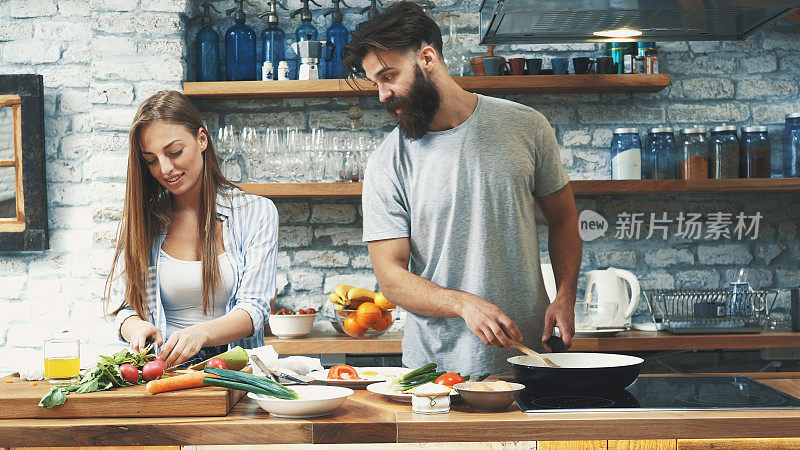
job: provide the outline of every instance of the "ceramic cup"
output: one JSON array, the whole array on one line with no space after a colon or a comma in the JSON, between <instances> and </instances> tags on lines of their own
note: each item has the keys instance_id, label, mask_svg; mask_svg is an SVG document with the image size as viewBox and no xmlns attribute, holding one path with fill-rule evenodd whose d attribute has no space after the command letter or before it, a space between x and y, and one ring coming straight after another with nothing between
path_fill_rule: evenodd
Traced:
<instances>
[{"instance_id":1,"label":"ceramic cup","mask_svg":"<svg viewBox=\"0 0 800 450\"><path fill-rule=\"evenodd\" d=\"M507 65L506 61L500 57L486 57L483 62L484 62L485 71L487 76L497 76L502 75Z\"/></svg>"},{"instance_id":2,"label":"ceramic cup","mask_svg":"<svg viewBox=\"0 0 800 450\"><path fill-rule=\"evenodd\" d=\"M525 58L510 58L508 61L510 68L511 75L523 75L525 72Z\"/></svg>"},{"instance_id":3,"label":"ceramic cup","mask_svg":"<svg viewBox=\"0 0 800 450\"><path fill-rule=\"evenodd\" d=\"M574 72L576 74L588 74L591 70L594 62L591 58L585 57L576 57L572 59Z\"/></svg>"},{"instance_id":4,"label":"ceramic cup","mask_svg":"<svg viewBox=\"0 0 800 450\"><path fill-rule=\"evenodd\" d=\"M609 74L616 73L614 67L613 58L609 57L597 57L595 66L596 68L596 73L601 74Z\"/></svg>"},{"instance_id":5,"label":"ceramic cup","mask_svg":"<svg viewBox=\"0 0 800 450\"><path fill-rule=\"evenodd\" d=\"M566 58L555 58L551 59L552 66L554 75L564 75L568 74L568 70L569 60Z\"/></svg>"},{"instance_id":6,"label":"ceramic cup","mask_svg":"<svg viewBox=\"0 0 800 450\"><path fill-rule=\"evenodd\" d=\"M529 75L536 75L540 74L543 60L540 58L530 58L526 60L526 73Z\"/></svg>"}]
</instances>

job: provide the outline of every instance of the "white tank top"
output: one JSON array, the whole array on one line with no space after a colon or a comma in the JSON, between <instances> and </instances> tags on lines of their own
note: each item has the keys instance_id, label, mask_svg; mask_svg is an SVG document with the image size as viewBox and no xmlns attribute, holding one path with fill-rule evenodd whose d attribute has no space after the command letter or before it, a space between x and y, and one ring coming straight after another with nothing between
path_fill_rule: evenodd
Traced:
<instances>
[{"instance_id":1,"label":"white tank top","mask_svg":"<svg viewBox=\"0 0 800 450\"><path fill-rule=\"evenodd\" d=\"M159 288L167 326L165 341L174 331L223 316L226 312L227 302L232 293L234 282L234 269L227 251L219 256L220 272L220 282L215 292L214 306L207 316L203 312L202 279L202 266L201 261L188 261L176 259L160 248L159 255Z\"/></svg>"}]
</instances>

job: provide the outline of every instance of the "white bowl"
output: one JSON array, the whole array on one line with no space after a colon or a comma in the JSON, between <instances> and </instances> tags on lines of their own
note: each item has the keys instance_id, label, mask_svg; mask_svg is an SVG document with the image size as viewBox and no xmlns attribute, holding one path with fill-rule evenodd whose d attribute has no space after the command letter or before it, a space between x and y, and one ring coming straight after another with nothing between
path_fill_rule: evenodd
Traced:
<instances>
[{"instance_id":1,"label":"white bowl","mask_svg":"<svg viewBox=\"0 0 800 450\"><path fill-rule=\"evenodd\" d=\"M317 315L311 314L279 315L269 315L269 324L271 333L279 338L295 338L307 336L312 330L314 320Z\"/></svg>"},{"instance_id":2,"label":"white bowl","mask_svg":"<svg viewBox=\"0 0 800 450\"><path fill-rule=\"evenodd\" d=\"M464 382L457 383L453 386L458 392L466 403L477 410L502 411L507 409L516 398L525 386L521 384L510 382L512 390L490 391L471 390L471 386L476 382ZM484 383L492 385L492 382Z\"/></svg>"},{"instance_id":3,"label":"white bowl","mask_svg":"<svg viewBox=\"0 0 800 450\"><path fill-rule=\"evenodd\" d=\"M308 385L300 385L291 387L301 398L290 400L280 399L262 394L248 393L248 397L256 401L259 406L273 416L287 418L307 418L324 416L333 413L354 391L348 388L332 386Z\"/></svg>"}]
</instances>

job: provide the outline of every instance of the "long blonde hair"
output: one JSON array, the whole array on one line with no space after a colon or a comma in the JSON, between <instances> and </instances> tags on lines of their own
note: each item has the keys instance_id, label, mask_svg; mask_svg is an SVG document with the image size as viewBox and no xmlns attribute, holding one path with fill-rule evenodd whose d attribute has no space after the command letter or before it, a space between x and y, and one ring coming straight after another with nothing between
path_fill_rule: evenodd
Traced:
<instances>
[{"instance_id":1,"label":"long blonde hair","mask_svg":"<svg viewBox=\"0 0 800 450\"><path fill-rule=\"evenodd\" d=\"M126 284L123 302L111 315L115 315L125 307L131 307L141 318L146 320L147 282L153 244L157 236L164 233L172 219L172 195L150 173L142 154L141 134L148 125L159 122L181 125L196 138L202 131L209 139L203 155L203 171L201 179L200 236L200 250L202 270L203 307L205 314L214 303L214 291L220 279L217 242L216 237L220 225L217 220L217 194L225 187L236 188L222 175L211 138L197 110L186 96L176 91L162 91L145 100L138 109L129 134L129 157L124 208L112 268L106 280L105 293L106 308L110 300L112 284L115 278L115 270L120 259L124 258L124 269L118 276L124 275Z\"/></svg>"}]
</instances>

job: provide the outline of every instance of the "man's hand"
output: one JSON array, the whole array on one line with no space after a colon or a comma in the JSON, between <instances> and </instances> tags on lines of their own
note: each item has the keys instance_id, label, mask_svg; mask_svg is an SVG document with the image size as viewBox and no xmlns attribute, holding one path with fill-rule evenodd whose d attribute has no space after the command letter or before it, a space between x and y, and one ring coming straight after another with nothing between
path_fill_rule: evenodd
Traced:
<instances>
[{"instance_id":1,"label":"man's hand","mask_svg":"<svg viewBox=\"0 0 800 450\"><path fill-rule=\"evenodd\" d=\"M182 363L198 353L208 340L207 334L203 329L202 324L198 324L177 331L172 334L157 357L164 360L168 368Z\"/></svg>"},{"instance_id":2,"label":"man's hand","mask_svg":"<svg viewBox=\"0 0 800 450\"><path fill-rule=\"evenodd\" d=\"M567 300L557 297L555 301L547 308L545 316L544 330L542 338L542 345L550 351L552 351L547 343L553 333L553 329L556 325L561 331L561 337L567 349L571 346L571 342L575 332L574 317L574 301Z\"/></svg>"},{"instance_id":3,"label":"man's hand","mask_svg":"<svg viewBox=\"0 0 800 450\"><path fill-rule=\"evenodd\" d=\"M492 303L480 297L464 292L465 297L461 304L459 314L465 321L468 328L486 344L501 348L514 349L512 340L522 341L523 337L515 323L498 307Z\"/></svg>"}]
</instances>

